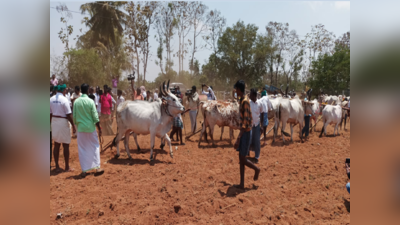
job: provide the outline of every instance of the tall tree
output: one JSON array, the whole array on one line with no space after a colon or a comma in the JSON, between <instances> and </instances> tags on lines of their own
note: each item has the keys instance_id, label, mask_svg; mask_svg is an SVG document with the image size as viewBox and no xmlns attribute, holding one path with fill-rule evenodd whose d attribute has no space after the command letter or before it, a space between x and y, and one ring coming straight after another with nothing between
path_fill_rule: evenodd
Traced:
<instances>
[{"instance_id":1,"label":"tall tree","mask_svg":"<svg viewBox=\"0 0 400 225\"><path fill-rule=\"evenodd\" d=\"M211 10L207 15L206 20L208 21L207 25L208 29L208 34L202 37L207 42L206 47L212 51L212 56L210 56L210 61L212 62L213 66L212 68L208 68L209 70L209 78L211 82L214 82L218 72L218 63L219 63L217 55L218 51L218 39L222 36L224 29L226 25L226 19L221 15L220 11L215 10Z\"/></svg>"},{"instance_id":2,"label":"tall tree","mask_svg":"<svg viewBox=\"0 0 400 225\"><path fill-rule=\"evenodd\" d=\"M179 39L179 48L177 54L179 61L179 67L178 71L179 75L181 75L181 71L183 71L183 67L184 63L183 64L184 57L187 53L186 49L185 40L191 29L190 23L191 21L191 14L192 12L190 6L191 6L190 2L182 1L177 1L179 2L174 2L175 4L177 23L177 31Z\"/></svg>"},{"instance_id":3,"label":"tall tree","mask_svg":"<svg viewBox=\"0 0 400 225\"><path fill-rule=\"evenodd\" d=\"M69 42L69 38L72 34L73 32L73 26L68 23L70 19L74 18L73 17L72 14L69 10L67 6L63 3L59 3L59 4L60 5L56 6L57 13L58 11L61 15L60 21L64 24L64 28L63 26L58 34L60 36L59 37L63 44L65 44L65 51L69 51L70 49Z\"/></svg>"},{"instance_id":4,"label":"tall tree","mask_svg":"<svg viewBox=\"0 0 400 225\"><path fill-rule=\"evenodd\" d=\"M275 54L270 56L269 65L271 80L271 85L277 85L278 75L279 69L283 63L283 59L286 48L289 41L289 34L290 32L288 23L282 23L274 22L270 21L266 27L266 30L268 35L273 41L273 45L274 45L276 49ZM275 70L275 82L273 82L274 68Z\"/></svg>"},{"instance_id":5,"label":"tall tree","mask_svg":"<svg viewBox=\"0 0 400 225\"><path fill-rule=\"evenodd\" d=\"M131 2L133 1L127 3L124 7L128 14L126 18L125 34L127 37L127 43L125 47L130 54L132 54L132 60L136 59L136 72L138 79L140 75L140 55L139 57L141 44L143 41L143 35L145 32L146 25L143 16L141 12L141 2Z\"/></svg>"},{"instance_id":6,"label":"tall tree","mask_svg":"<svg viewBox=\"0 0 400 225\"><path fill-rule=\"evenodd\" d=\"M335 52L332 54L319 54L318 59L314 60L312 64L310 72L312 75L308 80L311 88L315 90L323 89L324 91L331 92L346 90L349 88L350 82L350 48L336 43L335 48Z\"/></svg>"},{"instance_id":7,"label":"tall tree","mask_svg":"<svg viewBox=\"0 0 400 225\"><path fill-rule=\"evenodd\" d=\"M207 44L206 48L207 47L216 55L218 52L218 40L222 35L224 31L226 24L226 20L221 14L221 12L215 9L216 10L211 10L207 15L207 19L208 34L203 37Z\"/></svg>"},{"instance_id":8,"label":"tall tree","mask_svg":"<svg viewBox=\"0 0 400 225\"><path fill-rule=\"evenodd\" d=\"M192 12L191 15L191 25L193 28L193 40L190 40L188 44L192 46L192 54L190 62L191 68L194 68L193 64L195 60L194 61L194 56L197 51L201 48L203 48L197 42L197 37L204 33L207 29L208 18L206 16L208 7L202 3L197 1L192 1L194 2L190 2L190 7ZM194 72L192 69L192 73Z\"/></svg>"},{"instance_id":9,"label":"tall tree","mask_svg":"<svg viewBox=\"0 0 400 225\"><path fill-rule=\"evenodd\" d=\"M173 64L173 62L171 56L172 49L171 48L171 40L172 40L177 23L177 21L175 17L175 9L174 4L170 2L165 2L167 3L162 3L161 7L159 7L159 10L158 15L156 19L156 26L159 38L158 37L159 41L163 41L165 45L166 55L166 71L168 74L168 72L171 68ZM161 42L160 45L162 44Z\"/></svg>"},{"instance_id":10,"label":"tall tree","mask_svg":"<svg viewBox=\"0 0 400 225\"><path fill-rule=\"evenodd\" d=\"M123 33L123 27L126 23L126 14L120 10L127 2L125 1L114 2L110 1L97 1L99 2L94 2L82 4L80 8L83 15L87 12L92 16L86 21L86 25L94 32L99 34L99 36L93 36L100 39L95 41L101 41L105 46L109 46L111 43L115 44L116 38L114 30L117 29L117 34L122 35Z\"/></svg>"},{"instance_id":11,"label":"tall tree","mask_svg":"<svg viewBox=\"0 0 400 225\"><path fill-rule=\"evenodd\" d=\"M255 65L256 55L256 44L258 40L257 31L258 27L253 24L245 25L243 21L239 21L232 27L228 27L218 41L219 54L221 55L220 62L220 79L225 80L225 85L231 86L236 80L239 77L253 86L257 86L261 81L263 73L262 69L256 69ZM265 62L261 62L261 64L265 67Z\"/></svg>"},{"instance_id":12,"label":"tall tree","mask_svg":"<svg viewBox=\"0 0 400 225\"><path fill-rule=\"evenodd\" d=\"M145 23L145 27L141 44L141 49L143 65L143 72L144 82L146 82L146 76L148 61L150 54L150 43L149 45L150 29L151 27L155 21L155 17L157 16L157 9L159 6L159 2L153 1L146 1L143 6L141 11L143 15Z\"/></svg>"},{"instance_id":13,"label":"tall tree","mask_svg":"<svg viewBox=\"0 0 400 225\"><path fill-rule=\"evenodd\" d=\"M315 61L319 54L323 54L327 53L331 55L334 48L335 42L334 44L335 35L327 30L324 25L320 24L316 24L318 25L311 26L311 32L306 34L305 38L301 42L302 48L308 49L305 52L305 58L307 61L304 66L305 66L306 76L307 80L311 74L306 71L311 71L312 62Z\"/></svg>"},{"instance_id":14,"label":"tall tree","mask_svg":"<svg viewBox=\"0 0 400 225\"><path fill-rule=\"evenodd\" d=\"M296 88L298 74L302 67L302 66L304 51L301 47L300 41L296 31L292 30L288 35L288 39L287 43L285 47L285 53L282 62L282 70L283 74L286 79L286 83L292 88ZM296 84L293 87L291 84L293 76L295 79Z\"/></svg>"}]
</instances>

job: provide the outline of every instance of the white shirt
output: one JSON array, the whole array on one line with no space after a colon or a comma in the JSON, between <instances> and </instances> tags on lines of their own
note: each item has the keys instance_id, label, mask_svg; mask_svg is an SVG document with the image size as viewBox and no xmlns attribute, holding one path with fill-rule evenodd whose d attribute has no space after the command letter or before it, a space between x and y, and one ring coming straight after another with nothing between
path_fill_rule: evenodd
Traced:
<instances>
[{"instance_id":1,"label":"white shirt","mask_svg":"<svg viewBox=\"0 0 400 225\"><path fill-rule=\"evenodd\" d=\"M124 102L125 100L123 96L119 96L121 97L117 97L117 107L118 107L120 103Z\"/></svg>"},{"instance_id":2,"label":"white shirt","mask_svg":"<svg viewBox=\"0 0 400 225\"><path fill-rule=\"evenodd\" d=\"M78 95L74 92L72 95L71 100L75 100L80 97L81 97L82 93L78 93L80 94Z\"/></svg>"},{"instance_id":3,"label":"white shirt","mask_svg":"<svg viewBox=\"0 0 400 225\"><path fill-rule=\"evenodd\" d=\"M68 99L70 106L71 107L72 107L71 96L69 92L68 91L65 97Z\"/></svg>"},{"instance_id":4,"label":"white shirt","mask_svg":"<svg viewBox=\"0 0 400 225\"><path fill-rule=\"evenodd\" d=\"M350 99L348 103L348 108L350 108Z\"/></svg>"},{"instance_id":5,"label":"white shirt","mask_svg":"<svg viewBox=\"0 0 400 225\"><path fill-rule=\"evenodd\" d=\"M117 102L115 100L111 95L112 103L112 110L114 110L114 107Z\"/></svg>"},{"instance_id":6,"label":"white shirt","mask_svg":"<svg viewBox=\"0 0 400 225\"><path fill-rule=\"evenodd\" d=\"M250 99L250 104L252 115L253 127L258 126L260 123L260 115L263 111L263 107L261 102L259 101L254 102L251 100Z\"/></svg>"},{"instance_id":7,"label":"white shirt","mask_svg":"<svg viewBox=\"0 0 400 225\"><path fill-rule=\"evenodd\" d=\"M213 91L209 86L208 88L208 92L205 92L203 89L202 94L207 95L207 99L210 100L217 100L217 99Z\"/></svg>"},{"instance_id":8,"label":"white shirt","mask_svg":"<svg viewBox=\"0 0 400 225\"><path fill-rule=\"evenodd\" d=\"M158 98L158 93L154 93L154 98L152 99L157 100Z\"/></svg>"},{"instance_id":9,"label":"white shirt","mask_svg":"<svg viewBox=\"0 0 400 225\"><path fill-rule=\"evenodd\" d=\"M97 112L100 113L101 112L101 108L100 97L97 93L93 95L97 96L96 97L95 103L97 107Z\"/></svg>"},{"instance_id":10,"label":"white shirt","mask_svg":"<svg viewBox=\"0 0 400 225\"><path fill-rule=\"evenodd\" d=\"M147 96L147 92L143 92L142 94L145 99Z\"/></svg>"},{"instance_id":11,"label":"white shirt","mask_svg":"<svg viewBox=\"0 0 400 225\"><path fill-rule=\"evenodd\" d=\"M272 110L272 105L270 101L268 96L263 96L262 98L258 100L261 103L263 111L262 109L263 114L264 113L268 113L268 111Z\"/></svg>"},{"instance_id":12,"label":"white shirt","mask_svg":"<svg viewBox=\"0 0 400 225\"><path fill-rule=\"evenodd\" d=\"M57 94L50 98L50 114L51 114L55 116L66 117L67 114L71 114L72 113L71 110L70 105L67 98L61 93L59 92L57 92Z\"/></svg>"},{"instance_id":13,"label":"white shirt","mask_svg":"<svg viewBox=\"0 0 400 225\"><path fill-rule=\"evenodd\" d=\"M96 93L94 94L95 98L95 102L96 108L98 106L99 102L99 95Z\"/></svg>"}]
</instances>

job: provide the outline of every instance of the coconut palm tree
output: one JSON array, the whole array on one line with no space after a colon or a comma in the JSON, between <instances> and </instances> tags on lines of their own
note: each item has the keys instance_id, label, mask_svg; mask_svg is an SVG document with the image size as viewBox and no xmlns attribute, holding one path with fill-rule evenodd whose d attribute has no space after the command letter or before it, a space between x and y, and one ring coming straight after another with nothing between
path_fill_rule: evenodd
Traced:
<instances>
[{"instance_id":1,"label":"coconut palm tree","mask_svg":"<svg viewBox=\"0 0 400 225\"><path fill-rule=\"evenodd\" d=\"M126 14L120 10L127 2L125 1L111 2L113 1L98 1L96 2L86 3L80 6L82 15L86 12L90 14L91 18L85 18L85 23L88 28L96 34L92 36L97 40L93 40L95 44L99 41L108 47L112 44L116 45L116 35L114 31L117 30L117 34L122 35L124 29L123 27L126 23Z\"/></svg>"}]
</instances>

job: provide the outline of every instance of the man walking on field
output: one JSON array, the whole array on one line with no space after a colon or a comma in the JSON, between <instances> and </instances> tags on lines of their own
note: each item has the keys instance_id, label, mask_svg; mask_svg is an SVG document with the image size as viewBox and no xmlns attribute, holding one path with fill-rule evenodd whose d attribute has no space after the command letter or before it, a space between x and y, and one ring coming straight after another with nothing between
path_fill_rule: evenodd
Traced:
<instances>
[{"instance_id":1,"label":"man walking on field","mask_svg":"<svg viewBox=\"0 0 400 225\"><path fill-rule=\"evenodd\" d=\"M70 172L75 171L69 167L69 145L71 141L70 129L68 121L71 123L74 134L76 131L72 116L71 109L68 100L64 95L66 91L66 84L62 85L57 85L57 94L50 98L50 120L51 124L52 138L54 142L54 158L56 166L56 172L61 172L58 160L59 160L59 155L60 145L63 145L65 164L65 171Z\"/></svg>"},{"instance_id":2,"label":"man walking on field","mask_svg":"<svg viewBox=\"0 0 400 225\"><path fill-rule=\"evenodd\" d=\"M79 158L82 171L81 177L85 177L87 172L91 170L96 169L96 175L100 175L104 173L104 170L100 169L100 147L98 138L95 126L98 128L99 136L101 136L101 128L99 122L99 118L94 101L88 97L89 84L82 84L81 87L82 96L75 101L74 104L73 118L74 122L77 125L78 131L77 139Z\"/></svg>"},{"instance_id":3,"label":"man walking on field","mask_svg":"<svg viewBox=\"0 0 400 225\"><path fill-rule=\"evenodd\" d=\"M255 171L254 182L258 180L260 169L247 159L246 156L248 155L250 144L252 128L253 121L252 120L252 114L250 104L248 98L244 95L245 87L245 83L243 80L239 80L235 85L236 92L239 99L240 127L240 132L235 143L234 148L239 151L240 171L240 185L236 185L234 186L240 189L244 189L245 165L251 168Z\"/></svg>"}]
</instances>

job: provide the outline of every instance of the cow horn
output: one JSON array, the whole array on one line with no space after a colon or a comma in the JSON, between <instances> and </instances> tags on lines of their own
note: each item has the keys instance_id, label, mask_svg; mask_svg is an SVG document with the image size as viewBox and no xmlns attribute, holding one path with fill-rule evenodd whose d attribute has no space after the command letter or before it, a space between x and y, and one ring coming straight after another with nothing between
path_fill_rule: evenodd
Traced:
<instances>
[{"instance_id":1,"label":"cow horn","mask_svg":"<svg viewBox=\"0 0 400 225\"><path fill-rule=\"evenodd\" d=\"M287 93L288 95L288 90L289 86L287 85L285 92L286 97L288 96Z\"/></svg>"},{"instance_id":2,"label":"cow horn","mask_svg":"<svg viewBox=\"0 0 400 225\"><path fill-rule=\"evenodd\" d=\"M170 80L168 80L167 87L167 93L170 93L169 86Z\"/></svg>"},{"instance_id":3,"label":"cow horn","mask_svg":"<svg viewBox=\"0 0 400 225\"><path fill-rule=\"evenodd\" d=\"M162 85L163 93L164 96L168 95L166 94L165 85L165 80Z\"/></svg>"}]
</instances>

